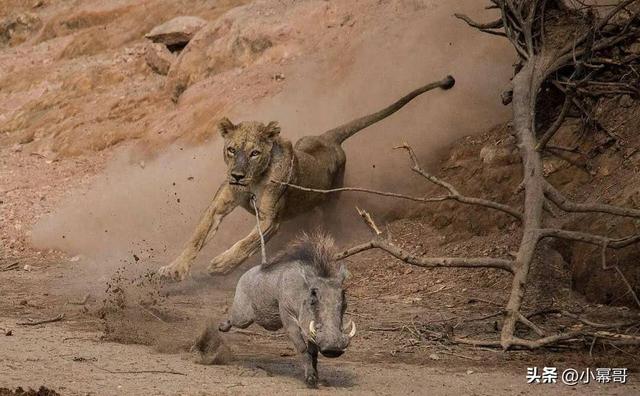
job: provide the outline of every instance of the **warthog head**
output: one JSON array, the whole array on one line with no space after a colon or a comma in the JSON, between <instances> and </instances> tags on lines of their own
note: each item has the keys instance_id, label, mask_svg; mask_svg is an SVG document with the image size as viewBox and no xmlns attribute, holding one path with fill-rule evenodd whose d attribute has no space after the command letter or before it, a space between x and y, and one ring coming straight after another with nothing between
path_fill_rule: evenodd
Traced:
<instances>
[{"instance_id":1,"label":"warthog head","mask_svg":"<svg viewBox=\"0 0 640 396\"><path fill-rule=\"evenodd\" d=\"M327 357L338 357L346 350L352 337L356 335L356 325L351 320L345 321L344 316L347 306L344 285L347 271L345 267L336 263L334 258L337 252L332 238L321 232L316 232L311 235L303 233L269 263L264 267L275 266L284 262L294 262L298 266L305 285L295 292L295 301L300 304L296 319L302 333L308 343L315 344L323 355Z\"/></svg>"},{"instance_id":2,"label":"warthog head","mask_svg":"<svg viewBox=\"0 0 640 396\"><path fill-rule=\"evenodd\" d=\"M299 320L300 326L308 341L316 344L320 352L327 357L337 357L343 354L349 344L351 339L356 333L356 324L350 320L345 322L344 315L347 305L343 284L345 271L342 267L337 277L325 278L306 274L305 278L308 286L308 291L301 310Z\"/></svg>"}]
</instances>

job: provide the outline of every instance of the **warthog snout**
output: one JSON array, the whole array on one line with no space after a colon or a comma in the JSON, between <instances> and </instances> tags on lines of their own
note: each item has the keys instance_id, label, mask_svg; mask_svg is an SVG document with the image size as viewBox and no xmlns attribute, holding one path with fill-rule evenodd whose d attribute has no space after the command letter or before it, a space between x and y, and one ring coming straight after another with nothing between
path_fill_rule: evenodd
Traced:
<instances>
[{"instance_id":1,"label":"warthog snout","mask_svg":"<svg viewBox=\"0 0 640 396\"><path fill-rule=\"evenodd\" d=\"M327 331L323 331L323 329L318 329L315 321L311 321L309 325L309 333L314 339L318 347L321 354L326 357L333 358L341 356L345 351L349 345L351 339L356 333L356 324L350 320L344 327L341 332L338 332L333 329L327 329Z\"/></svg>"}]
</instances>

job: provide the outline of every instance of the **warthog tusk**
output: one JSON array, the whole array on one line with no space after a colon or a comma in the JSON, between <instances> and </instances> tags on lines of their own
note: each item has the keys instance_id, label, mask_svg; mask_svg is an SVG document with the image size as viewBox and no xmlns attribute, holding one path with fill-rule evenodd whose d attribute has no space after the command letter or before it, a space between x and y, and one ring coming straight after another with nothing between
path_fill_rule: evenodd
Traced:
<instances>
[{"instance_id":1,"label":"warthog tusk","mask_svg":"<svg viewBox=\"0 0 640 396\"><path fill-rule=\"evenodd\" d=\"M356 332L356 328L355 321L354 323L351 319L347 325L347 329L351 324L351 330L348 335L351 339L352 338L355 336Z\"/></svg>"},{"instance_id":2,"label":"warthog tusk","mask_svg":"<svg viewBox=\"0 0 640 396\"><path fill-rule=\"evenodd\" d=\"M316 336L316 332L315 323L316 322L312 321L309 324L309 330L310 334L314 337Z\"/></svg>"}]
</instances>

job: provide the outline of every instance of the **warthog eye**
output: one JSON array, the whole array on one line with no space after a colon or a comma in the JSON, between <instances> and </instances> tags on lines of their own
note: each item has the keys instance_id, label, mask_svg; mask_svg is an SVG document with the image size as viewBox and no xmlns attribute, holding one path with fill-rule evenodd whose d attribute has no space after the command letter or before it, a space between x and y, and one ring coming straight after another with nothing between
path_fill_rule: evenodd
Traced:
<instances>
[{"instance_id":1,"label":"warthog eye","mask_svg":"<svg viewBox=\"0 0 640 396\"><path fill-rule=\"evenodd\" d=\"M235 148L231 147L229 147L227 148L227 152L230 156L234 156L236 152Z\"/></svg>"},{"instance_id":2,"label":"warthog eye","mask_svg":"<svg viewBox=\"0 0 640 396\"><path fill-rule=\"evenodd\" d=\"M260 155L261 153L261 152L257 150L253 150L250 154L250 157L253 158L254 158Z\"/></svg>"},{"instance_id":3,"label":"warthog eye","mask_svg":"<svg viewBox=\"0 0 640 396\"><path fill-rule=\"evenodd\" d=\"M313 288L311 289L310 298L310 304L312 305L316 305L318 301L317 294L317 289Z\"/></svg>"}]
</instances>

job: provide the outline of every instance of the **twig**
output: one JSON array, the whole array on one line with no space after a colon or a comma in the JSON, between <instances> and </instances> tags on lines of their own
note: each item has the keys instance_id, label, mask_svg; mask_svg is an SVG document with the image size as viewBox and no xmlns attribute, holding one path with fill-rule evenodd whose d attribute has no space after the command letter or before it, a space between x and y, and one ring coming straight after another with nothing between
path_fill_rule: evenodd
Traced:
<instances>
[{"instance_id":1,"label":"twig","mask_svg":"<svg viewBox=\"0 0 640 396\"><path fill-rule=\"evenodd\" d=\"M444 285L441 286L441 287L437 289L423 294L424 296L438 293L444 291L448 290L453 289L453 286L447 287Z\"/></svg>"},{"instance_id":2,"label":"twig","mask_svg":"<svg viewBox=\"0 0 640 396\"><path fill-rule=\"evenodd\" d=\"M82 300L78 301L68 301L68 304L73 305L85 305L88 301L91 295L90 293L85 294L85 295Z\"/></svg>"},{"instance_id":3,"label":"twig","mask_svg":"<svg viewBox=\"0 0 640 396\"><path fill-rule=\"evenodd\" d=\"M18 322L15 324L19 325L32 326L60 321L64 318L64 313L62 313L57 316L53 318L46 319L37 321L30 319L26 322Z\"/></svg>"},{"instance_id":4,"label":"twig","mask_svg":"<svg viewBox=\"0 0 640 396\"><path fill-rule=\"evenodd\" d=\"M357 207L356 208L356 209L358 213L362 218L369 228L373 231L375 235L381 235L382 233L374 221L370 214L366 211Z\"/></svg>"},{"instance_id":5,"label":"twig","mask_svg":"<svg viewBox=\"0 0 640 396\"><path fill-rule=\"evenodd\" d=\"M448 200L454 200L466 204L473 204L488 207L502 211L520 220L521 216L516 210L504 205L490 201L477 199L479 202L475 202L476 199L462 196L447 195L429 198L419 197L396 193L376 190L358 187L345 187L329 189L318 189L306 187L273 179L270 182L284 185L296 189L303 191L327 194L343 192L361 192L376 195L396 198L410 200L415 202L426 203L440 202Z\"/></svg>"},{"instance_id":6,"label":"twig","mask_svg":"<svg viewBox=\"0 0 640 396\"><path fill-rule=\"evenodd\" d=\"M186 376L188 375L185 373L179 372L171 370L124 370L111 370L97 365L94 363L88 362L93 366L99 369L108 373L115 374L168 374Z\"/></svg>"},{"instance_id":7,"label":"twig","mask_svg":"<svg viewBox=\"0 0 640 396\"><path fill-rule=\"evenodd\" d=\"M258 210L256 196L253 194L250 199L252 205L255 213L256 219L256 224L258 232L260 237L261 259L261 264L266 266L267 262L265 243L264 235L261 228L260 215L259 208Z\"/></svg>"},{"instance_id":8,"label":"twig","mask_svg":"<svg viewBox=\"0 0 640 396\"><path fill-rule=\"evenodd\" d=\"M336 255L336 261L364 251L376 248L386 251L395 257L409 264L414 265L419 267L432 268L446 267L451 268L489 268L500 269L508 272L513 273L513 260L509 260L489 257L422 257L416 256L386 241L376 239L366 243L359 245L353 247Z\"/></svg>"},{"instance_id":9,"label":"twig","mask_svg":"<svg viewBox=\"0 0 640 396\"><path fill-rule=\"evenodd\" d=\"M440 353L453 356L462 358L470 360L477 361L481 360L481 358L472 357L447 351L442 351L438 352Z\"/></svg>"},{"instance_id":10,"label":"twig","mask_svg":"<svg viewBox=\"0 0 640 396\"><path fill-rule=\"evenodd\" d=\"M622 322L604 323L598 323L582 317L578 315L565 310L550 310L546 312L552 312L559 313L563 315L577 320L586 325L596 328L618 328L631 326L635 325L640 324L639 321Z\"/></svg>"},{"instance_id":11,"label":"twig","mask_svg":"<svg viewBox=\"0 0 640 396\"><path fill-rule=\"evenodd\" d=\"M456 188L452 185L426 172L420 165L416 155L411 146L405 142L401 145L394 148L397 149L403 149L407 151L413 164L411 169L416 173L422 176L429 181L449 191L451 199L453 199L461 203L486 207L504 212L522 221L523 216L521 212L507 205L492 201L479 198L465 196L459 193Z\"/></svg>"},{"instance_id":12,"label":"twig","mask_svg":"<svg viewBox=\"0 0 640 396\"><path fill-rule=\"evenodd\" d=\"M260 336L265 337L280 338L284 336L283 334L273 333L264 333L241 329L235 329L230 333L232 334L236 333L238 334L250 336Z\"/></svg>"},{"instance_id":13,"label":"twig","mask_svg":"<svg viewBox=\"0 0 640 396\"><path fill-rule=\"evenodd\" d=\"M640 300L637 295L633 287L629 282L624 274L619 268L617 265L612 266L617 272L622 279L628 289L629 292L632 296L636 304L640 307Z\"/></svg>"},{"instance_id":14,"label":"twig","mask_svg":"<svg viewBox=\"0 0 640 396\"><path fill-rule=\"evenodd\" d=\"M166 321L161 318L146 307L144 307L139 301L137 305L141 308L146 312L162 323L166 323Z\"/></svg>"},{"instance_id":15,"label":"twig","mask_svg":"<svg viewBox=\"0 0 640 396\"><path fill-rule=\"evenodd\" d=\"M546 334L543 330L528 319L523 315L521 313L519 316L519 321L528 327L535 332L538 336L542 337L546 336Z\"/></svg>"},{"instance_id":16,"label":"twig","mask_svg":"<svg viewBox=\"0 0 640 396\"><path fill-rule=\"evenodd\" d=\"M537 151L541 151L551 139L555 134L563 123L567 113L571 107L572 99L572 93L566 94L564 103L559 115L557 118L540 139L538 143L535 148Z\"/></svg>"},{"instance_id":17,"label":"twig","mask_svg":"<svg viewBox=\"0 0 640 396\"><path fill-rule=\"evenodd\" d=\"M371 331L390 332L394 332L403 330L406 327L404 326L399 326L397 327L370 327L366 330Z\"/></svg>"},{"instance_id":18,"label":"twig","mask_svg":"<svg viewBox=\"0 0 640 396\"><path fill-rule=\"evenodd\" d=\"M3 272L18 269L18 262L16 262L5 266L0 269L0 272Z\"/></svg>"},{"instance_id":19,"label":"twig","mask_svg":"<svg viewBox=\"0 0 640 396\"><path fill-rule=\"evenodd\" d=\"M545 196L549 199L561 209L567 212L575 212L582 213L595 212L609 214L618 216L640 218L640 210L636 209L619 207L614 205L602 204L577 203L572 201L565 197L562 193L549 183L545 181Z\"/></svg>"}]
</instances>

